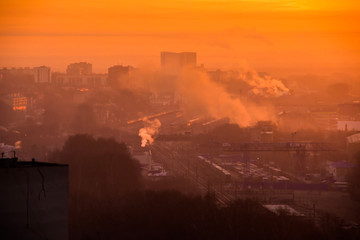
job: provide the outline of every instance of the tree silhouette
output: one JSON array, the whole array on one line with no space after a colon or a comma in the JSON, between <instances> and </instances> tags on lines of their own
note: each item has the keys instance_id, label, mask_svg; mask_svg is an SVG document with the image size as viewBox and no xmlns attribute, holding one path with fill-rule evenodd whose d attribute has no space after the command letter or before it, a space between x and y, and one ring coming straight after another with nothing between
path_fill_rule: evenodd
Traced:
<instances>
[{"instance_id":1,"label":"tree silhouette","mask_svg":"<svg viewBox=\"0 0 360 240\"><path fill-rule=\"evenodd\" d=\"M69 164L69 186L70 230L71 236L75 239L78 233L86 229L91 229L93 225L97 222L97 213L107 209L115 209L124 196L140 189L142 185L141 180L140 165L136 160L132 159L124 143L118 143L113 139L95 138L89 135L76 135L70 137L65 143L62 150L53 153L50 157L51 161Z\"/></svg>"}]
</instances>

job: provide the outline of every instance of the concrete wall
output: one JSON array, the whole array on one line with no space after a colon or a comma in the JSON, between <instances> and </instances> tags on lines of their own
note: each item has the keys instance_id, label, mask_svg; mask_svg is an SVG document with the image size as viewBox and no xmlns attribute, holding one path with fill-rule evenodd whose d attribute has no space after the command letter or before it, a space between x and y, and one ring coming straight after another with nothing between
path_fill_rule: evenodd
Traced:
<instances>
[{"instance_id":1,"label":"concrete wall","mask_svg":"<svg viewBox=\"0 0 360 240\"><path fill-rule=\"evenodd\" d=\"M68 166L64 165L44 166L29 165L25 166L6 168L7 167L0 168L0 239L68 239Z\"/></svg>"}]
</instances>

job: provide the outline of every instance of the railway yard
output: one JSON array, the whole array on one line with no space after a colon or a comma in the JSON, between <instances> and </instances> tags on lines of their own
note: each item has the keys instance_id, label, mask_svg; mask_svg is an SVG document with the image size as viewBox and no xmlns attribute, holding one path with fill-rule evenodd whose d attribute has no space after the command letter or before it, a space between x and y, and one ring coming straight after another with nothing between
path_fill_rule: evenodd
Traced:
<instances>
[{"instance_id":1,"label":"railway yard","mask_svg":"<svg viewBox=\"0 0 360 240\"><path fill-rule=\"evenodd\" d=\"M208 193L214 195L219 205L225 205L238 199L244 199L249 198L258 200L263 204L285 204L296 210L302 215L314 222L318 221L326 211L344 220L345 224L358 227L359 216L354 209L360 210L360 206L356 202L352 201L346 192L332 190L329 184L325 183L309 183L291 173L283 171L275 166L259 163L254 160L244 161L243 154L239 153L230 155L222 154L214 156L210 154L201 154L192 146L190 142L169 142L159 141L152 145L153 158L164 166L170 176L179 176L184 177L191 181L200 191L204 195ZM347 205L340 208L337 206L338 200L346 201Z\"/></svg>"},{"instance_id":2,"label":"railway yard","mask_svg":"<svg viewBox=\"0 0 360 240\"><path fill-rule=\"evenodd\" d=\"M358 203L353 201L346 190L333 187L333 183L318 177L310 178L305 174L293 170L300 165L304 170L305 165L318 160L309 156L320 158L337 150L326 143L308 142L262 142L256 141L245 143L216 142L212 139L199 143L196 136L207 133L216 127L227 122L227 119L212 119L196 116L186 116L180 111L162 112L156 116L161 122L161 126L153 144L148 147L152 154L151 158L153 162L161 165L167 174L161 177L180 177L186 179L199 190L201 195L211 194L215 198L219 205L226 205L238 199L254 199L267 206L286 206L298 212L299 215L304 216L315 223L327 213L337 216L348 226L357 227L360 220L360 207ZM139 120L130 121L126 127L128 131L135 132L144 124ZM282 153L289 165L294 165L289 168L285 169L279 165L276 157L278 153ZM155 116L149 116L150 121ZM340 202L345 204L339 206Z\"/></svg>"}]
</instances>

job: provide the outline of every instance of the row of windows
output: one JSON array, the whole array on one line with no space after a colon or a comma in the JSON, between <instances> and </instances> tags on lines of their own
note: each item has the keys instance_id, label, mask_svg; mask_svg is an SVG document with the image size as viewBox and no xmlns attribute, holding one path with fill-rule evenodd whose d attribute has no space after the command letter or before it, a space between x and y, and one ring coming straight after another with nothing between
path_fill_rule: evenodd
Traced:
<instances>
[{"instance_id":1,"label":"row of windows","mask_svg":"<svg viewBox=\"0 0 360 240\"><path fill-rule=\"evenodd\" d=\"M90 77L85 79L83 78L67 78L59 77L55 79L51 82L58 84L62 84L66 83L78 85L81 84L86 84L84 83L91 85L100 85L105 83L106 81L106 80L99 77Z\"/></svg>"}]
</instances>

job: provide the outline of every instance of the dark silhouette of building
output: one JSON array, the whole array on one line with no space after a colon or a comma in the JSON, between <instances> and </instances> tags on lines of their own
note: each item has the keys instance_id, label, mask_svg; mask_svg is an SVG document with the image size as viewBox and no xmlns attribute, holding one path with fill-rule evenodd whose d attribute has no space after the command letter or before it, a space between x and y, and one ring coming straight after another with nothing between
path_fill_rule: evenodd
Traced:
<instances>
[{"instance_id":1,"label":"dark silhouette of building","mask_svg":"<svg viewBox=\"0 0 360 240\"><path fill-rule=\"evenodd\" d=\"M3 153L0 162L0 190L1 194L0 201L0 239L68 239L68 165L39 162L33 160L29 162L19 162L15 156L12 158L5 158Z\"/></svg>"},{"instance_id":2,"label":"dark silhouette of building","mask_svg":"<svg viewBox=\"0 0 360 240\"><path fill-rule=\"evenodd\" d=\"M108 69L108 81L109 85L122 88L129 88L131 85L131 78L132 72L134 69L134 68L130 66L115 65L109 68Z\"/></svg>"},{"instance_id":3,"label":"dark silhouette of building","mask_svg":"<svg viewBox=\"0 0 360 240\"><path fill-rule=\"evenodd\" d=\"M66 73L69 75L87 75L92 74L92 64L85 62L81 62L77 63L73 63L67 66L67 68Z\"/></svg>"},{"instance_id":4,"label":"dark silhouette of building","mask_svg":"<svg viewBox=\"0 0 360 240\"><path fill-rule=\"evenodd\" d=\"M197 57L195 52L183 52L179 53L171 52L161 52L161 66L164 72L167 74L175 75L182 71L185 68L192 68L196 67L197 61Z\"/></svg>"},{"instance_id":5,"label":"dark silhouette of building","mask_svg":"<svg viewBox=\"0 0 360 240\"><path fill-rule=\"evenodd\" d=\"M13 82L15 81L20 82L33 83L34 81L34 69L32 68L27 67L23 68L16 68L12 67L14 68L4 68L0 69L0 82L5 81L9 81Z\"/></svg>"},{"instance_id":6,"label":"dark silhouette of building","mask_svg":"<svg viewBox=\"0 0 360 240\"><path fill-rule=\"evenodd\" d=\"M35 83L50 83L50 67L42 66L38 67L35 67L34 70L34 77Z\"/></svg>"}]
</instances>

